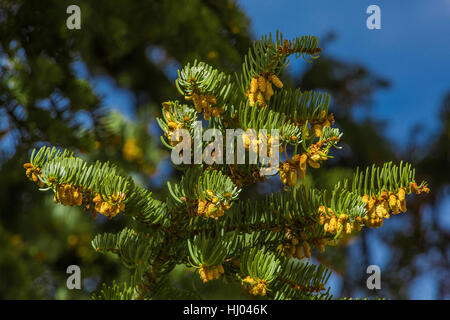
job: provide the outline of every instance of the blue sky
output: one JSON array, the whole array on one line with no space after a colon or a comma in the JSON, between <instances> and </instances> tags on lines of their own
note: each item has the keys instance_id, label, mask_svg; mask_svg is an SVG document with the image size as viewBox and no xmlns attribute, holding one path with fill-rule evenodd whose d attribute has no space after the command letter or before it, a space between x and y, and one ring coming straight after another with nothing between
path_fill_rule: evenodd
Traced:
<instances>
[{"instance_id":1,"label":"blue sky","mask_svg":"<svg viewBox=\"0 0 450 320\"><path fill-rule=\"evenodd\" d=\"M330 0L237 0L238 4L247 14L251 20L251 27L256 38L279 29L287 38L305 34L315 35L321 37L331 31L337 33L337 39L326 47L326 53L345 61L362 63L373 72L390 80L392 85L390 89L376 93L374 106L369 113L373 117L387 121L387 134L393 138L400 147L406 143L409 137L411 128L416 124L422 124L425 130L421 140L426 142L425 137L431 137L437 128L438 111L445 91L450 89L450 60L448 56L450 49L450 0L425 1L421 0L396 1ZM381 30L370 30L366 28L367 7L372 4L378 5L381 10ZM300 72L304 62L292 62L291 72Z\"/></svg>"}]
</instances>

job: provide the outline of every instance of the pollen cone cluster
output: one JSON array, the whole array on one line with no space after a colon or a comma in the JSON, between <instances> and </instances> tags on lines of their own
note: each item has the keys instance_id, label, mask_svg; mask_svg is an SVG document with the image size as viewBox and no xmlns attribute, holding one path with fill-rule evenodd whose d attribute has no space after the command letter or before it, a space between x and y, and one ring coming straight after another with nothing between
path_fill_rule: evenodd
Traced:
<instances>
[{"instance_id":1,"label":"pollen cone cluster","mask_svg":"<svg viewBox=\"0 0 450 320\"><path fill-rule=\"evenodd\" d=\"M41 169L32 165L31 163L26 163L25 162L24 167L26 170L26 176L31 180L37 183L40 188L41 186L41 188L45 186L45 184L41 181L39 179Z\"/></svg>"},{"instance_id":2,"label":"pollen cone cluster","mask_svg":"<svg viewBox=\"0 0 450 320\"><path fill-rule=\"evenodd\" d=\"M70 206L83 206L87 210L91 207L90 202L90 190L85 190L78 186L74 186L66 183L56 186L55 191L55 195L53 199L55 203L59 202L63 205ZM114 217L126 208L124 203L125 193L119 193L103 199L98 193L92 200L95 211L106 216L110 219ZM94 211L93 216L97 215Z\"/></svg>"},{"instance_id":3,"label":"pollen cone cluster","mask_svg":"<svg viewBox=\"0 0 450 320\"><path fill-rule=\"evenodd\" d=\"M204 94L200 94L196 92L193 92L192 95L184 97L188 100L192 100L194 104L195 108L198 113L204 112L204 116L205 120L209 120L212 115L217 118L225 111L221 107L215 106L217 102L216 98L212 95Z\"/></svg>"},{"instance_id":4,"label":"pollen cone cluster","mask_svg":"<svg viewBox=\"0 0 450 320\"><path fill-rule=\"evenodd\" d=\"M224 215L224 211L230 209L231 205L228 201L220 202L219 198L210 190L207 190L207 199L199 199L198 204L197 211L198 215L203 215L204 217L218 219Z\"/></svg>"},{"instance_id":5,"label":"pollen cone cluster","mask_svg":"<svg viewBox=\"0 0 450 320\"><path fill-rule=\"evenodd\" d=\"M203 264L199 269L199 273L204 283L205 283L214 279L219 279L222 274L224 274L224 269L222 265L214 266L207 266Z\"/></svg>"},{"instance_id":6,"label":"pollen cone cluster","mask_svg":"<svg viewBox=\"0 0 450 320\"><path fill-rule=\"evenodd\" d=\"M281 182L285 185L292 187L296 185L298 178L305 179L306 169L306 165L308 160L308 156L305 152L301 155L298 154L294 155L292 159L289 159L284 162L280 163L279 173Z\"/></svg>"},{"instance_id":7,"label":"pollen cone cluster","mask_svg":"<svg viewBox=\"0 0 450 320\"><path fill-rule=\"evenodd\" d=\"M408 190L404 187L400 187L397 192L398 193L384 191L378 196L374 195L370 196L366 194L362 197L361 201L366 203L366 209L368 213L364 218L365 225L371 228L377 228L383 226L383 219L388 219L391 213L394 215L407 211L405 198ZM419 188L416 183L412 182L409 187L409 191L418 194L424 192L428 193L429 189L425 186Z\"/></svg>"},{"instance_id":8,"label":"pollen cone cluster","mask_svg":"<svg viewBox=\"0 0 450 320\"><path fill-rule=\"evenodd\" d=\"M291 160L287 160L286 162L280 163L279 174L281 182L285 185L292 187L296 185L298 178L299 167Z\"/></svg>"},{"instance_id":9,"label":"pollen cone cluster","mask_svg":"<svg viewBox=\"0 0 450 320\"><path fill-rule=\"evenodd\" d=\"M272 156L272 144L274 140L270 135L264 136L259 136L257 139L256 135L251 132L246 132L248 133L243 133L241 137L243 141L245 149L249 150L251 149L254 153L258 153L259 151L260 146L262 145L266 147L266 151L269 156Z\"/></svg>"},{"instance_id":10,"label":"pollen cone cluster","mask_svg":"<svg viewBox=\"0 0 450 320\"><path fill-rule=\"evenodd\" d=\"M31 163L25 163L24 166L28 178L33 181L38 183L41 188L48 187L48 189L53 189L55 194L52 200L56 203L60 203L65 206L78 206L83 207L86 211L91 210L93 205L95 210L92 213L94 217L99 213L104 215L110 219L116 216L125 209L125 193L121 192L108 196L106 195L101 196L100 194L92 193L91 189L81 185L74 185L66 182L59 184L53 176L47 177L48 181L44 182L39 179L42 178L41 169ZM135 141L131 141L130 144L135 144Z\"/></svg>"},{"instance_id":11,"label":"pollen cone cluster","mask_svg":"<svg viewBox=\"0 0 450 320\"><path fill-rule=\"evenodd\" d=\"M242 280L242 285L249 290L250 294L254 295L258 295L265 296L267 291L267 287L266 280L256 279L258 280L256 280L249 276L246 277L246 278Z\"/></svg>"},{"instance_id":12,"label":"pollen cone cluster","mask_svg":"<svg viewBox=\"0 0 450 320\"><path fill-rule=\"evenodd\" d=\"M355 230L361 230L362 219L359 217L356 218L355 221L351 222L347 214L343 213L336 215L331 208L326 208L323 206L319 206L319 224L322 225L325 232L333 235L337 234L341 231L340 235L351 234Z\"/></svg>"},{"instance_id":13,"label":"pollen cone cluster","mask_svg":"<svg viewBox=\"0 0 450 320\"><path fill-rule=\"evenodd\" d=\"M326 127L330 127L334 122L334 115L331 113L327 115L325 110L323 110L319 118L311 121L311 127L315 137L320 137L322 133L323 128Z\"/></svg>"},{"instance_id":14,"label":"pollen cone cluster","mask_svg":"<svg viewBox=\"0 0 450 320\"><path fill-rule=\"evenodd\" d=\"M179 137L175 137L174 141L172 141L172 137L173 137L175 131L182 128L184 124L180 122L175 119L172 116L169 110L167 110L166 105L163 104L165 108L164 112L167 120L167 130L164 134L168 139L170 143L171 146L175 146L179 140Z\"/></svg>"},{"instance_id":15,"label":"pollen cone cluster","mask_svg":"<svg viewBox=\"0 0 450 320\"><path fill-rule=\"evenodd\" d=\"M99 194L94 197L93 201L95 205L95 210L110 219L114 217L118 214L125 209L125 205L123 202L125 198L125 193L118 193L117 195L113 195L108 198L110 199L103 199Z\"/></svg>"},{"instance_id":16,"label":"pollen cone cluster","mask_svg":"<svg viewBox=\"0 0 450 320\"><path fill-rule=\"evenodd\" d=\"M324 144L323 140L321 143L320 141L315 144L311 145L307 153L306 152L307 157L307 161L308 165L314 168L319 168L320 166L320 161L325 160L327 160L327 155L322 149L322 148Z\"/></svg>"},{"instance_id":17,"label":"pollen cone cluster","mask_svg":"<svg viewBox=\"0 0 450 320\"><path fill-rule=\"evenodd\" d=\"M306 241L300 241L296 238L292 238L290 242L290 243L284 245L280 245L280 249L282 248L284 252L285 255L289 257L291 256L298 259L308 258L308 260L311 256L311 248L310 244Z\"/></svg>"},{"instance_id":18,"label":"pollen cone cluster","mask_svg":"<svg viewBox=\"0 0 450 320\"><path fill-rule=\"evenodd\" d=\"M259 107L264 107L273 95L274 93L273 89L272 84L279 88L283 88L283 84L280 80L276 75L272 73L265 74L267 75L261 74L255 76L251 79L250 86L246 93L248 97L250 106L254 106L256 102Z\"/></svg>"},{"instance_id":19,"label":"pollen cone cluster","mask_svg":"<svg viewBox=\"0 0 450 320\"><path fill-rule=\"evenodd\" d=\"M430 190L426 185L419 187L416 182L411 182L409 187L409 191L418 195L424 192L425 193L429 193L430 191Z\"/></svg>"},{"instance_id":20,"label":"pollen cone cluster","mask_svg":"<svg viewBox=\"0 0 450 320\"><path fill-rule=\"evenodd\" d=\"M61 184L63 185L59 185L56 189L56 193L54 197L54 202L59 202L64 205L73 206L81 206L83 201L83 195L80 188L78 187L73 186L69 184Z\"/></svg>"},{"instance_id":21,"label":"pollen cone cluster","mask_svg":"<svg viewBox=\"0 0 450 320\"><path fill-rule=\"evenodd\" d=\"M325 142L319 142L310 146L309 150L301 155L297 154L292 157L292 159L288 159L284 162L281 162L279 169L280 179L283 184L291 187L295 186L298 178L304 181L306 174L307 164L311 167L316 168L320 168L320 161L327 160L326 152L321 149Z\"/></svg>"},{"instance_id":22,"label":"pollen cone cluster","mask_svg":"<svg viewBox=\"0 0 450 320\"><path fill-rule=\"evenodd\" d=\"M390 202L386 197L387 193L382 193L379 198L375 196L364 195L362 198L362 202L366 203L366 208L368 212L364 219L365 225L371 228L377 228L383 226L383 219L389 219L390 216L389 211L389 202L393 203L395 210L391 213L397 214L401 211L406 213L406 204L404 203L402 204L399 199L397 199L395 195L388 197L392 199Z\"/></svg>"}]
</instances>

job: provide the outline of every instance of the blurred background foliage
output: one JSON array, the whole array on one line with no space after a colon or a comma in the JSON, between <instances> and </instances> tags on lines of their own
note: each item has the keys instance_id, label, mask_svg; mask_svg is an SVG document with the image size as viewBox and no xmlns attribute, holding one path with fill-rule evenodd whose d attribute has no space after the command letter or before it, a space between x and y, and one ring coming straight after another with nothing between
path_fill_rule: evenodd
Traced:
<instances>
[{"instance_id":1,"label":"blurred background foliage","mask_svg":"<svg viewBox=\"0 0 450 320\"><path fill-rule=\"evenodd\" d=\"M130 222L121 217L108 221L99 217L95 220L76 209L53 204L49 193L40 192L25 177L23 166L32 148L47 144L71 148L88 159L109 160L133 175L137 181L151 189L157 198L165 198L165 181L177 178L177 173L171 170L167 152L159 141L159 131L154 120L163 101L180 98L173 83L180 66L197 58L228 72L237 70L253 38L248 17L233 1L195 0L134 1L116 0L76 1L54 0L37 1L2 0L0 7L0 299L87 299L100 283L127 279L129 272L112 257L95 253L90 244L92 237L99 232L118 230ZM315 171L314 180L308 175L308 182L318 186L329 186L339 179L350 175L354 167L397 159L412 161L417 168L417 178L427 180L433 190L429 196L413 199L407 214L392 220L380 230L365 230L358 239L351 239L347 245L327 251L323 254L315 253L314 258L332 267L344 280L336 296L370 296L374 293L365 289L367 267L376 242L383 242L393 253L382 276L383 290L376 295L391 298L409 298L408 284L424 272L420 261L428 260L428 264L440 277L438 298L449 298L450 233L439 223L438 208L448 193L450 148L450 93L443 99L440 133L424 146L412 139L407 152L401 153L392 147L391 138L383 135L383 123L372 119L356 120L353 112L356 107L370 107L374 93L389 87L389 79L383 79L362 65L345 62L326 54L326 45L334 40L334 34L322 36L323 55L300 74L285 73L282 81L306 89L322 89L331 93L336 122L344 133L344 147L326 167ZM248 298L238 287L212 283L205 286L193 272L181 266L173 270L172 285L199 289L200 297L213 299ZM82 272L82 290L66 290L66 267L72 264L80 265ZM80 30L66 29L67 7L71 4L79 5L82 12L82 26ZM271 192L281 187L277 179L255 188L258 193ZM423 219L425 210L431 210L432 214ZM122 94L122 100L114 100L115 94Z\"/></svg>"}]
</instances>

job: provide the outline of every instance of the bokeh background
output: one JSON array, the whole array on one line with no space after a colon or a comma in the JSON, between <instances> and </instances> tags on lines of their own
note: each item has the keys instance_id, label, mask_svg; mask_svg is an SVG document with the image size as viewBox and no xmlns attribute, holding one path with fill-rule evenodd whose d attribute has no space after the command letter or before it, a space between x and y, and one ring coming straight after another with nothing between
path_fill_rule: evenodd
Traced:
<instances>
[{"instance_id":1,"label":"bokeh background","mask_svg":"<svg viewBox=\"0 0 450 320\"><path fill-rule=\"evenodd\" d=\"M328 265L334 272L329 284L335 297L384 297L392 299L450 299L450 58L450 1L312 0L241 0L87 1L45 0L41 1L1 0L0 5L0 299L87 299L102 282L128 278L129 272L114 257L96 254L90 245L91 238L99 232L119 230L130 222L121 217L108 222L100 216L95 220L76 209L53 204L51 193L38 191L26 178L23 168L32 148L46 144L71 148L87 159L108 160L119 165L143 185L148 186L157 198L164 199L166 180L179 178L179 173L172 171L167 152L159 141L160 131L154 119L160 114L160 102L179 97L173 83L178 69L186 63L198 59L229 72L237 71L252 40L278 29L288 38L310 33L321 38L322 56L312 64L293 60L283 76L283 82L305 89L323 89L332 94L331 109L342 132L344 149L335 153L336 158L307 178L316 186L328 186L349 175L355 167L392 160L406 160L415 164L417 180L427 179L432 190L431 194L410 199L407 213L388 220L380 230L366 230L343 246L314 254L314 260ZM191 271L180 267L172 272L173 285L198 288L205 298L248 298L239 288L212 283L204 286ZM82 272L82 290L66 290L66 267L72 264L80 265ZM366 267L372 264L381 266L381 290L371 291L366 288ZM375 3L381 7L381 30L366 29L366 7ZM67 8L72 3L81 7L81 30L66 29ZM276 179L255 189L257 195L278 190L281 184Z\"/></svg>"}]
</instances>

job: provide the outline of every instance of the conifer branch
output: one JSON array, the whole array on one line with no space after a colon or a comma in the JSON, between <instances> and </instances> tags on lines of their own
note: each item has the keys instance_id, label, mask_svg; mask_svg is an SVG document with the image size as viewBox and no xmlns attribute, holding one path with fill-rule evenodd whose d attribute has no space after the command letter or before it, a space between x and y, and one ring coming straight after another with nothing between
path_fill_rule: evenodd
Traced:
<instances>
[{"instance_id":1,"label":"conifer branch","mask_svg":"<svg viewBox=\"0 0 450 320\"><path fill-rule=\"evenodd\" d=\"M168 196L165 201L154 199L150 191L138 185L117 167L107 162L90 164L67 150L45 147L33 151L29 162L24 165L27 177L43 191L53 190L55 202L64 205L77 206L91 212L94 218L98 213L111 219L122 213L136 220L143 228L126 228L116 234L108 233L97 235L91 242L97 252L116 254L122 263L134 272L129 284L104 285L93 299L137 299L197 297L195 293L168 288L168 275L178 263L194 268L203 282L214 281L223 277L241 284L250 294L275 299L331 299L330 288L325 288L331 272L322 266L308 263L315 249L323 252L327 246L337 246L344 240L354 236L364 227L375 228L382 226L383 220L406 210L406 195L429 192L426 182L416 183L414 170L410 164L401 162L398 166L391 163L356 170L352 180L341 181L330 189L309 188L304 182L308 168L311 175L329 159L331 150L341 148L338 144L344 134L334 126L334 116L329 111L330 97L327 93L286 89L278 77L292 55L315 59L320 51L318 38L309 36L287 40L277 32L275 40L269 35L255 42L244 59L242 72L232 77L200 61L186 65L180 72L175 85L187 102L169 101L162 104L162 117L157 119L164 135L160 141L170 150L180 141L172 138L177 129L185 129L194 136L196 120L208 120L208 127L223 132L227 129L266 130L269 135L265 140L258 137L257 144L272 145L271 129L279 130L281 146L275 150L286 157L275 170L284 186L284 190L255 199L243 198L244 190L255 183L266 179L260 170L265 164L203 164L174 166L184 174L180 181L167 183ZM112 115L103 125L110 133L122 132L124 121ZM251 150L249 135L241 136L246 152Z\"/></svg>"}]
</instances>

